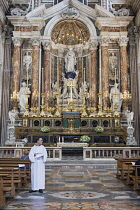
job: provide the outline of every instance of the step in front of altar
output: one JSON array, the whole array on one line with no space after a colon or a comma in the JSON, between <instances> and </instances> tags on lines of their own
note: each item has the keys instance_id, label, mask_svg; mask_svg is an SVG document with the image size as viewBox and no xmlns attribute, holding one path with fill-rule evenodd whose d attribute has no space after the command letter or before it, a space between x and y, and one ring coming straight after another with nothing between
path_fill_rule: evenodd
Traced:
<instances>
[{"instance_id":1,"label":"step in front of altar","mask_svg":"<svg viewBox=\"0 0 140 210\"><path fill-rule=\"evenodd\" d=\"M57 143L57 147L88 147L88 143L77 143L75 142L67 143L63 142L65 143Z\"/></svg>"}]
</instances>

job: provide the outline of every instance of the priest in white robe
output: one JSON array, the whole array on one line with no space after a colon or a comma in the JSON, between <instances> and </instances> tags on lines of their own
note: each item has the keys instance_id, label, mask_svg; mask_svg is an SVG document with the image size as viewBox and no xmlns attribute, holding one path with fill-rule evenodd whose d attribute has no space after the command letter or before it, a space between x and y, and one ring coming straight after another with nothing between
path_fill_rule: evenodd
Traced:
<instances>
[{"instance_id":1,"label":"priest in white robe","mask_svg":"<svg viewBox=\"0 0 140 210\"><path fill-rule=\"evenodd\" d=\"M36 143L31 149L29 154L29 158L31 162L31 186L32 190L28 192L34 192L38 190L39 190L40 193L43 193L43 189L45 189L45 163L47 159L47 152L45 148L42 144L43 142L42 138L37 138Z\"/></svg>"}]
</instances>

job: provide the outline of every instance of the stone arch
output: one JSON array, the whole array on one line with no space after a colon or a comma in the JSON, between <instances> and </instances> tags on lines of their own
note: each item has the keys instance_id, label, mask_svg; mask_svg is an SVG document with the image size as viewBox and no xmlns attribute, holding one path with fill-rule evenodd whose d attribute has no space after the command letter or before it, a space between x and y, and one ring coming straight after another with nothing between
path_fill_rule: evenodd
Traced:
<instances>
[{"instance_id":1,"label":"stone arch","mask_svg":"<svg viewBox=\"0 0 140 210\"><path fill-rule=\"evenodd\" d=\"M48 23L45 28L44 33L44 37L48 37L46 38L51 39L51 33L54 27L59 21L63 20L63 19L59 13L58 15L54 16ZM91 20L87 17L85 16L81 16L81 15L76 19L79 20L84 23L87 27L90 33L90 37L96 37L97 35L96 29L94 25Z\"/></svg>"}]
</instances>

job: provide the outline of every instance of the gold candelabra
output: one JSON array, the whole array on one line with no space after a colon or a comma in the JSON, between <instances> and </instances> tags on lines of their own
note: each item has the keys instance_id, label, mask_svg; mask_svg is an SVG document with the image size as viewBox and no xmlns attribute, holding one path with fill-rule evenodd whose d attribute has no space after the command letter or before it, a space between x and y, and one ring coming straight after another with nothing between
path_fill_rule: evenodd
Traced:
<instances>
[{"instance_id":1,"label":"gold candelabra","mask_svg":"<svg viewBox=\"0 0 140 210\"><path fill-rule=\"evenodd\" d=\"M23 116L26 117L24 116L29 116L30 114L29 113L29 109L28 100L30 93L28 91L26 94L26 100L25 111Z\"/></svg>"},{"instance_id":2,"label":"gold candelabra","mask_svg":"<svg viewBox=\"0 0 140 210\"><path fill-rule=\"evenodd\" d=\"M131 99L131 95L128 90L125 90L123 94L123 99L126 100L126 101Z\"/></svg>"},{"instance_id":3,"label":"gold candelabra","mask_svg":"<svg viewBox=\"0 0 140 210\"><path fill-rule=\"evenodd\" d=\"M96 114L100 117L103 117L102 106L100 103L98 106L98 114Z\"/></svg>"},{"instance_id":4,"label":"gold candelabra","mask_svg":"<svg viewBox=\"0 0 140 210\"><path fill-rule=\"evenodd\" d=\"M45 102L44 104L45 100L44 102L45 96L45 94L43 93L41 94L42 100L42 102L40 115L41 117L45 117L46 115L44 111L45 109Z\"/></svg>"},{"instance_id":5,"label":"gold candelabra","mask_svg":"<svg viewBox=\"0 0 140 210\"><path fill-rule=\"evenodd\" d=\"M111 114L112 108L108 107L104 109L106 113L106 117L111 117L112 115Z\"/></svg>"},{"instance_id":6,"label":"gold candelabra","mask_svg":"<svg viewBox=\"0 0 140 210\"><path fill-rule=\"evenodd\" d=\"M39 110L39 108L37 107L31 107L31 111L33 112L32 117L37 117L37 113Z\"/></svg>"},{"instance_id":7,"label":"gold candelabra","mask_svg":"<svg viewBox=\"0 0 140 210\"><path fill-rule=\"evenodd\" d=\"M95 117L96 115L96 108L94 107L90 107L86 110L88 110L90 114L89 117Z\"/></svg>"},{"instance_id":8,"label":"gold candelabra","mask_svg":"<svg viewBox=\"0 0 140 210\"><path fill-rule=\"evenodd\" d=\"M120 106L116 103L114 106L114 112L113 116L116 117L120 117L120 113L118 111L118 106Z\"/></svg>"},{"instance_id":9,"label":"gold candelabra","mask_svg":"<svg viewBox=\"0 0 140 210\"><path fill-rule=\"evenodd\" d=\"M17 92L16 90L12 92L14 93L11 94L11 99L14 100L18 100L19 96L19 92Z\"/></svg>"}]
</instances>

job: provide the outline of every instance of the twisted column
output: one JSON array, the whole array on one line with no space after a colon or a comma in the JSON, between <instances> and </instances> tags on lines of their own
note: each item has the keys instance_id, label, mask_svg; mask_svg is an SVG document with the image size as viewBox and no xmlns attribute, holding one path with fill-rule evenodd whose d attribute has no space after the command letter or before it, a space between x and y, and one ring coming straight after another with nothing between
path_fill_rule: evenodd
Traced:
<instances>
[{"instance_id":1,"label":"twisted column","mask_svg":"<svg viewBox=\"0 0 140 210\"><path fill-rule=\"evenodd\" d=\"M34 107L38 107L39 103L39 99L38 101L39 97L39 56L40 44L40 40L39 38L36 38L32 39L32 46L33 50L32 55L32 86L31 91L32 89L32 95L31 106Z\"/></svg>"}]
</instances>

